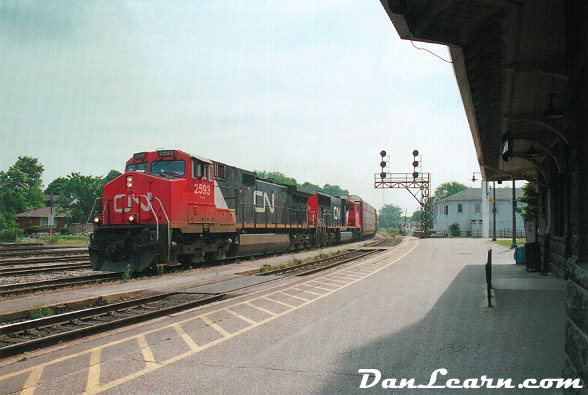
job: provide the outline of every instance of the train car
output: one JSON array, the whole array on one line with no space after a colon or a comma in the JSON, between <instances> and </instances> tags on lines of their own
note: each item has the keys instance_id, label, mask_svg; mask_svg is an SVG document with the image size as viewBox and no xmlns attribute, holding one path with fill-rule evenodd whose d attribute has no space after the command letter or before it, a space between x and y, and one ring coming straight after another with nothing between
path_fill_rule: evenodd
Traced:
<instances>
[{"instance_id":1,"label":"train car","mask_svg":"<svg viewBox=\"0 0 588 395\"><path fill-rule=\"evenodd\" d=\"M377 210L362 199L356 195L350 195L346 197L349 202L349 207L348 224L359 227L359 238L371 238L377 233Z\"/></svg>"},{"instance_id":2,"label":"train car","mask_svg":"<svg viewBox=\"0 0 588 395\"><path fill-rule=\"evenodd\" d=\"M371 227L366 204L357 196L343 197L332 197L304 187L278 184L270 180L259 180L252 172L222 163L190 155L178 150L161 150L137 153L127 162L125 172L105 186L94 217L95 228L90 240L90 259L93 270L114 271L141 271L157 265L195 264L222 259L229 256L242 256L267 252L276 252L335 243L369 236L372 230L362 230L363 223ZM350 215L359 221L348 221L350 209L358 210Z\"/></svg>"}]
</instances>

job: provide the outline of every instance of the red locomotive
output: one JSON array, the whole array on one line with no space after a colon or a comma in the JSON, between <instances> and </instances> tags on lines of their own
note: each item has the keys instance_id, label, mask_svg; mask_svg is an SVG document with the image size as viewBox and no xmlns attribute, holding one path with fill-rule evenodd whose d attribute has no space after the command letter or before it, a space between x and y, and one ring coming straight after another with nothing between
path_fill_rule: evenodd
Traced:
<instances>
[{"instance_id":1,"label":"red locomotive","mask_svg":"<svg viewBox=\"0 0 588 395\"><path fill-rule=\"evenodd\" d=\"M100 199L99 214L94 217L95 228L89 246L91 265L94 270L113 271L141 271L156 265L194 264L221 259L230 256L244 256L258 253L283 251L372 237L376 231L376 210L357 196L334 197L303 187L277 184L270 180L257 180L254 173L221 163L189 155L179 150L160 150L153 152L136 153L127 163L125 173L104 186L104 196Z\"/></svg>"}]
</instances>

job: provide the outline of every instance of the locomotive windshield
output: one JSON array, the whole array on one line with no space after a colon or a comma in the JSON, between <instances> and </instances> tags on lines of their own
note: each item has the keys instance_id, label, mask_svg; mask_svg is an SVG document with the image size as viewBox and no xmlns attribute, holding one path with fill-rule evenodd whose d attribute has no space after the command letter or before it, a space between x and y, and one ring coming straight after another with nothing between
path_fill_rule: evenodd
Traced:
<instances>
[{"instance_id":1,"label":"locomotive windshield","mask_svg":"<svg viewBox=\"0 0 588 395\"><path fill-rule=\"evenodd\" d=\"M161 161L156 161L152 162L151 169L152 173L173 173L179 176L183 176L185 173L185 160L163 160Z\"/></svg>"},{"instance_id":2,"label":"locomotive windshield","mask_svg":"<svg viewBox=\"0 0 588 395\"><path fill-rule=\"evenodd\" d=\"M146 172L148 167L148 162L140 162L142 163L137 163L129 164L126 168L126 172L136 171L139 172Z\"/></svg>"}]
</instances>

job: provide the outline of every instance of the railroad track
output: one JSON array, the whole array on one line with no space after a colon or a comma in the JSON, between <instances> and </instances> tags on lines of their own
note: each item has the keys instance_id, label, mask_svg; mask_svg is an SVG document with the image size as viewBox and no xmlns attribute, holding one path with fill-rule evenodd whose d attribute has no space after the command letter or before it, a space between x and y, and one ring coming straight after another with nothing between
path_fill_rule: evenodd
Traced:
<instances>
[{"instance_id":1,"label":"railroad track","mask_svg":"<svg viewBox=\"0 0 588 395\"><path fill-rule=\"evenodd\" d=\"M178 292L154 296L92 308L0 326L0 354L5 357L66 341L128 325L207 304L227 297L235 289L224 293L212 294L190 294ZM362 259L386 250L371 247L367 250L355 250L313 262L272 272L267 272L259 275L288 273L290 275L302 276L330 269L336 266ZM263 282L276 281L284 277L276 276Z\"/></svg>"},{"instance_id":2,"label":"railroad track","mask_svg":"<svg viewBox=\"0 0 588 395\"><path fill-rule=\"evenodd\" d=\"M159 317L203 305L223 298L224 294L215 295L170 293L97 307L20 322L0 326L0 354L4 357L18 354L30 350L55 344L61 341L72 340L78 338Z\"/></svg>"},{"instance_id":3,"label":"railroad track","mask_svg":"<svg viewBox=\"0 0 588 395\"><path fill-rule=\"evenodd\" d=\"M96 275L73 277L42 281L21 283L0 286L0 297L24 294L57 289L66 287L90 284L122 278L120 273L106 273Z\"/></svg>"},{"instance_id":4,"label":"railroad track","mask_svg":"<svg viewBox=\"0 0 588 395\"><path fill-rule=\"evenodd\" d=\"M88 261L83 261L79 263L74 263L51 265L40 267L9 268L0 268L0 277L4 276L25 275L41 273L60 271L67 271L81 269L89 269L91 266Z\"/></svg>"},{"instance_id":5,"label":"railroad track","mask_svg":"<svg viewBox=\"0 0 588 395\"><path fill-rule=\"evenodd\" d=\"M82 260L89 260L89 254L79 254L81 255L67 256L60 256L48 258L43 257L37 258L16 259L12 259L0 260L0 266L24 265L39 264L51 263L58 262L74 262Z\"/></svg>"},{"instance_id":6,"label":"railroad track","mask_svg":"<svg viewBox=\"0 0 588 395\"><path fill-rule=\"evenodd\" d=\"M68 247L46 246L38 246L36 247L0 247L0 257L14 257L42 255L49 256L87 254L89 248L85 247Z\"/></svg>"},{"instance_id":7,"label":"railroad track","mask_svg":"<svg viewBox=\"0 0 588 395\"><path fill-rule=\"evenodd\" d=\"M89 255L86 248L66 248L60 247L40 246L43 248L35 247L22 247L0 248L0 277L20 275L26 275L59 271L66 271L84 269L90 268ZM19 251L24 249L26 251Z\"/></svg>"},{"instance_id":8,"label":"railroad track","mask_svg":"<svg viewBox=\"0 0 588 395\"><path fill-rule=\"evenodd\" d=\"M300 275L306 275L331 268L339 265L363 258L381 251L374 248L374 250L354 250L339 254L326 258L314 261L302 263L278 269L266 271L260 274L263 275L289 274Z\"/></svg>"}]
</instances>

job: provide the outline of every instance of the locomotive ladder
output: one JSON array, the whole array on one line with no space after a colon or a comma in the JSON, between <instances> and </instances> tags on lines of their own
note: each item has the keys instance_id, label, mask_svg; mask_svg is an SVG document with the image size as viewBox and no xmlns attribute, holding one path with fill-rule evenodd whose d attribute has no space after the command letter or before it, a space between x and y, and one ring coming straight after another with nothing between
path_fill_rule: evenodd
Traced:
<instances>
[{"instance_id":1,"label":"locomotive ladder","mask_svg":"<svg viewBox=\"0 0 588 395\"><path fill-rule=\"evenodd\" d=\"M318 224L316 228L315 235L315 240L317 245L321 245L320 244L323 239L326 244L327 238L327 230L325 222L323 221L319 218L317 218Z\"/></svg>"}]
</instances>

